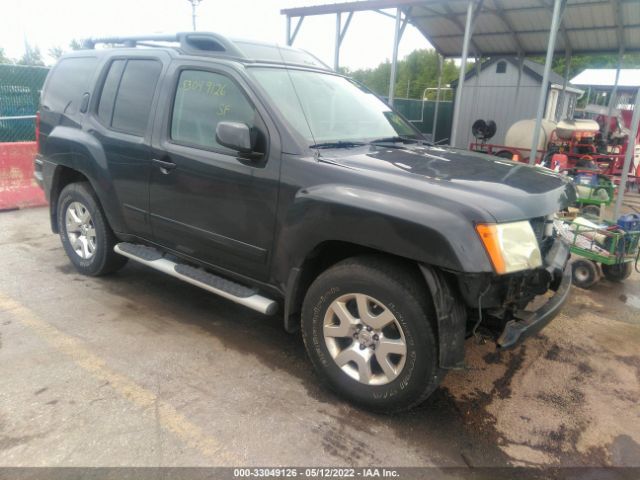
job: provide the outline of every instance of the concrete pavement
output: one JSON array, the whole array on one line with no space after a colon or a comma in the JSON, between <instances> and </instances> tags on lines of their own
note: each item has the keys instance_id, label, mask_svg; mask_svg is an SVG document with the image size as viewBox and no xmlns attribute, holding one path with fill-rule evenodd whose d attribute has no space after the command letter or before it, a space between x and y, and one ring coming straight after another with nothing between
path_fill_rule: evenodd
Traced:
<instances>
[{"instance_id":1,"label":"concrete pavement","mask_svg":"<svg viewBox=\"0 0 640 480\"><path fill-rule=\"evenodd\" d=\"M285 334L280 317L267 318L174 279L130 262L122 271L110 277L90 278L77 274L65 256L57 236L50 233L46 208L0 213L0 466L82 466L329 465L450 466L560 465L565 466L640 465L640 276L636 273L622 286L602 281L590 293L574 288L570 302L561 316L535 338L511 352L497 353L493 345L468 342L467 370L448 374L442 387L421 408L398 416L380 416L358 410L319 386L299 336Z\"/></svg>"}]
</instances>

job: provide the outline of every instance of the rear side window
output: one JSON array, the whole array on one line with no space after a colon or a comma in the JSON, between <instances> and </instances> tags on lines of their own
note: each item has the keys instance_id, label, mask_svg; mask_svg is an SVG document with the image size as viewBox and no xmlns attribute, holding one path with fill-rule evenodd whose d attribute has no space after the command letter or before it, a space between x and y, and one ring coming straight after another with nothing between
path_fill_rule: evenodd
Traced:
<instances>
[{"instance_id":1,"label":"rear side window","mask_svg":"<svg viewBox=\"0 0 640 480\"><path fill-rule=\"evenodd\" d=\"M98 116L105 125L124 132L140 136L144 134L149 118L152 101L162 66L160 62L155 60L145 60L132 59L128 60L117 60L112 63L104 83L98 108Z\"/></svg>"},{"instance_id":2,"label":"rear side window","mask_svg":"<svg viewBox=\"0 0 640 480\"><path fill-rule=\"evenodd\" d=\"M104 83L98 108L98 116L101 122L106 125L111 125L115 98L126 60L116 60L111 65Z\"/></svg>"},{"instance_id":3,"label":"rear side window","mask_svg":"<svg viewBox=\"0 0 640 480\"><path fill-rule=\"evenodd\" d=\"M91 90L92 80L97 63L97 58L93 57L79 57L75 58L66 58L61 60L52 71L44 93L42 102L44 106L55 112L60 113L73 114L77 112L81 103L83 94Z\"/></svg>"},{"instance_id":4,"label":"rear side window","mask_svg":"<svg viewBox=\"0 0 640 480\"><path fill-rule=\"evenodd\" d=\"M246 123L250 128L255 127L256 117L256 112L254 108L237 85L227 77L216 73L193 70L186 70L181 73L176 93L171 125L171 138L180 143L201 147L226 149L217 143L215 135L217 124L221 121L230 121Z\"/></svg>"}]
</instances>

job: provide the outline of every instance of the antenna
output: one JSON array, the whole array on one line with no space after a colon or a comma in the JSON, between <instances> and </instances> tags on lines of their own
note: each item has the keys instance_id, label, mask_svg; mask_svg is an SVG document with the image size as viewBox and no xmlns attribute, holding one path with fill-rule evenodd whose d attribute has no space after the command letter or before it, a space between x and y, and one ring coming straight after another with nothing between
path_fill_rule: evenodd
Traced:
<instances>
[{"instance_id":1,"label":"antenna","mask_svg":"<svg viewBox=\"0 0 640 480\"><path fill-rule=\"evenodd\" d=\"M192 23L193 31L196 31L196 10L197 8L203 0L187 0L192 6Z\"/></svg>"}]
</instances>

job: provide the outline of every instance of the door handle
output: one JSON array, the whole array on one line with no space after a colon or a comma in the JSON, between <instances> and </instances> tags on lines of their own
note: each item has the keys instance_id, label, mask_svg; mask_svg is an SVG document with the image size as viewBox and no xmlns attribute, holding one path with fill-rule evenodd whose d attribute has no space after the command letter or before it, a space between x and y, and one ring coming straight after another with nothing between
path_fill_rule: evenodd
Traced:
<instances>
[{"instance_id":1,"label":"door handle","mask_svg":"<svg viewBox=\"0 0 640 480\"><path fill-rule=\"evenodd\" d=\"M160 171L164 174L168 174L171 170L175 169L177 165L173 162L156 159L151 160L153 164L159 167Z\"/></svg>"}]
</instances>

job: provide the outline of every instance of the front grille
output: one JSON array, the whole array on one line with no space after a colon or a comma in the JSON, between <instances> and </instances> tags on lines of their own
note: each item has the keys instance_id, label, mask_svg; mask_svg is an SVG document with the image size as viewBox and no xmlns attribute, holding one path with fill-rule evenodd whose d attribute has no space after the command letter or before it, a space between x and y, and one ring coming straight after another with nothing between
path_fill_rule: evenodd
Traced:
<instances>
[{"instance_id":1,"label":"front grille","mask_svg":"<svg viewBox=\"0 0 640 480\"><path fill-rule=\"evenodd\" d=\"M544 239L545 223L546 217L536 217L529 220L530 223L536 237L538 244L541 244Z\"/></svg>"},{"instance_id":2,"label":"front grille","mask_svg":"<svg viewBox=\"0 0 640 480\"><path fill-rule=\"evenodd\" d=\"M553 222L553 215L545 217L536 217L529 220L531 226L539 246L543 259L550 249L554 242L555 232L550 235L545 235L545 230L547 230L548 222Z\"/></svg>"}]
</instances>

